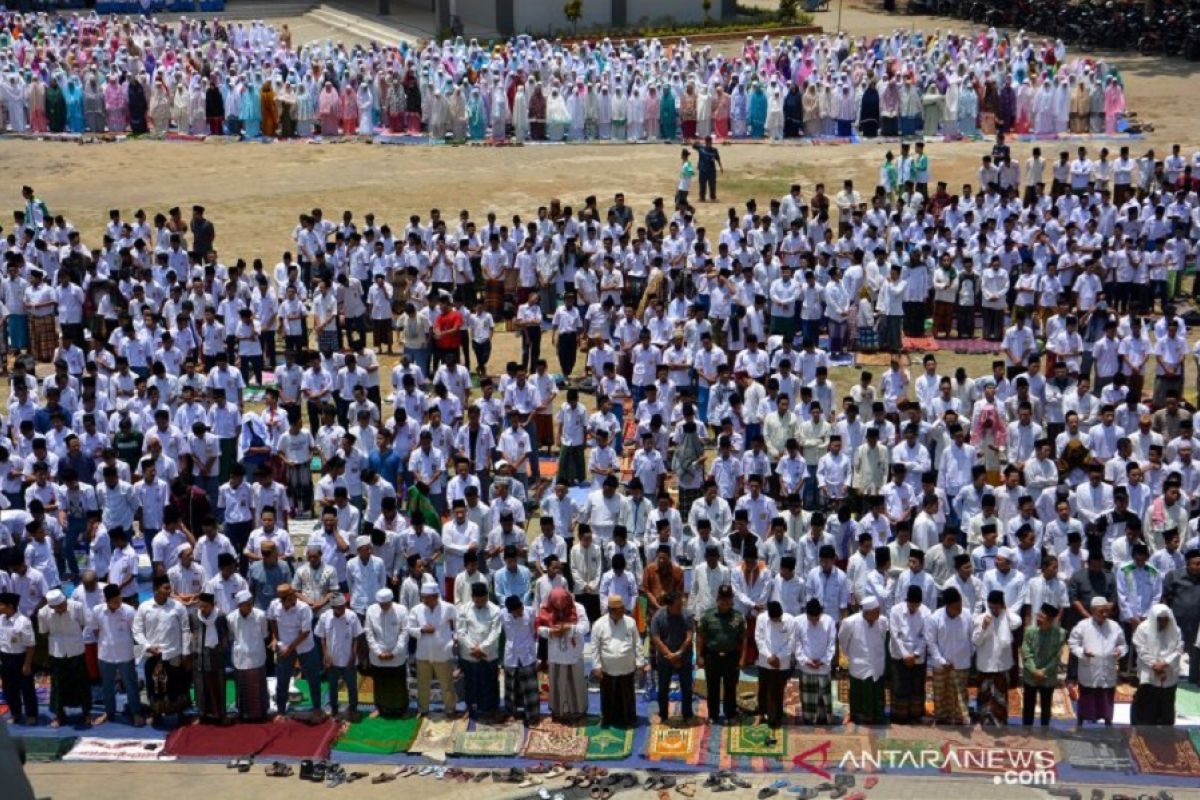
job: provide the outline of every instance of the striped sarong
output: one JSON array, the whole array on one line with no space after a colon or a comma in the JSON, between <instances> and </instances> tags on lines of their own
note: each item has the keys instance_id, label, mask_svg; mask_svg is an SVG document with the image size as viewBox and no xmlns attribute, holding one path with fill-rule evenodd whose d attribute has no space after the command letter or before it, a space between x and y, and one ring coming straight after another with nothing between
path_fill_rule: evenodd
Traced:
<instances>
[{"instance_id":1,"label":"striped sarong","mask_svg":"<svg viewBox=\"0 0 1200 800\"><path fill-rule=\"evenodd\" d=\"M495 320L499 320L503 318L502 314L505 289L503 280L497 281L489 279L485 281L485 307L493 316Z\"/></svg>"},{"instance_id":2,"label":"striped sarong","mask_svg":"<svg viewBox=\"0 0 1200 800\"><path fill-rule=\"evenodd\" d=\"M244 721L258 721L266 718L269 712L269 698L267 682L267 672L264 666L259 668L236 670L234 674L237 694L237 704L239 717Z\"/></svg>"},{"instance_id":3,"label":"striped sarong","mask_svg":"<svg viewBox=\"0 0 1200 800\"><path fill-rule=\"evenodd\" d=\"M966 724L969 718L967 681L969 674L969 669L956 669L946 670L934 669L932 675L936 723L941 724Z\"/></svg>"}]
</instances>

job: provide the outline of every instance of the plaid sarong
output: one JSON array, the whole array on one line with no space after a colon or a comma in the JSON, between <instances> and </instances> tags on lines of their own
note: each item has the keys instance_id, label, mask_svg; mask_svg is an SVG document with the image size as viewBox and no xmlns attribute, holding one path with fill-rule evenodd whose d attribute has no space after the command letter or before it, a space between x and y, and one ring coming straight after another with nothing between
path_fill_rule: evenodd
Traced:
<instances>
[{"instance_id":1,"label":"plaid sarong","mask_svg":"<svg viewBox=\"0 0 1200 800\"><path fill-rule=\"evenodd\" d=\"M35 316L30 315L29 320L30 342L31 351L37 361L44 363L50 362L58 345L58 332L55 315Z\"/></svg>"},{"instance_id":2,"label":"plaid sarong","mask_svg":"<svg viewBox=\"0 0 1200 800\"><path fill-rule=\"evenodd\" d=\"M703 488L695 489L684 489L682 488L678 490L678 508L680 516L685 520L688 519L691 507L696 500L703 496Z\"/></svg>"},{"instance_id":3,"label":"plaid sarong","mask_svg":"<svg viewBox=\"0 0 1200 800\"><path fill-rule=\"evenodd\" d=\"M251 669L235 670L234 674L237 696L237 704L239 717L244 721L257 721L265 719L269 712L269 696L267 684L267 672L265 667Z\"/></svg>"},{"instance_id":4,"label":"plaid sarong","mask_svg":"<svg viewBox=\"0 0 1200 800\"><path fill-rule=\"evenodd\" d=\"M932 677L936 721L940 724L965 724L969 718L967 682L969 669L953 669L948 671L936 670L932 672Z\"/></svg>"},{"instance_id":5,"label":"plaid sarong","mask_svg":"<svg viewBox=\"0 0 1200 800\"><path fill-rule=\"evenodd\" d=\"M809 674L800 672L801 708L804 724L828 725L832 723L832 701L831 688L832 684L830 675Z\"/></svg>"},{"instance_id":6,"label":"plaid sarong","mask_svg":"<svg viewBox=\"0 0 1200 800\"><path fill-rule=\"evenodd\" d=\"M326 329L318 332L317 339L317 343L319 351L336 351L338 348L338 332L336 328Z\"/></svg>"},{"instance_id":7,"label":"plaid sarong","mask_svg":"<svg viewBox=\"0 0 1200 800\"><path fill-rule=\"evenodd\" d=\"M520 666L513 668L505 668L505 700L507 709L510 714L516 715L519 709L523 709L527 718L535 717L540 714L540 691L535 663L527 666Z\"/></svg>"}]
</instances>

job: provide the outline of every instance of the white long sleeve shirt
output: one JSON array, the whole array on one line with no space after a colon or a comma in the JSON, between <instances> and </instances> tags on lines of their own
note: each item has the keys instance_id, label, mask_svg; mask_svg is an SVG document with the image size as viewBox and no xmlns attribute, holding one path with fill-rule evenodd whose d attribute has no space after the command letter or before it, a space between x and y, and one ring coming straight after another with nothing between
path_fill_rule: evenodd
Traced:
<instances>
[{"instance_id":1,"label":"white long sleeve shirt","mask_svg":"<svg viewBox=\"0 0 1200 800\"><path fill-rule=\"evenodd\" d=\"M235 670L249 670L265 666L267 656L266 641L269 634L267 613L257 608L252 608L249 614L243 615L239 608L226 616L232 643L232 663Z\"/></svg>"},{"instance_id":2,"label":"white long sleeve shirt","mask_svg":"<svg viewBox=\"0 0 1200 800\"><path fill-rule=\"evenodd\" d=\"M979 671L985 673L1007 672L1013 665L1013 632L1021 626L1021 618L1015 613L1007 610L1000 616L995 616L988 610L976 615L973 624L971 640L976 649L976 666Z\"/></svg>"},{"instance_id":3,"label":"white long sleeve shirt","mask_svg":"<svg viewBox=\"0 0 1200 800\"><path fill-rule=\"evenodd\" d=\"M169 598L161 604L152 598L141 603L136 612L132 629L135 642L145 648L156 648L164 661L171 661L178 657L191 655L191 637L189 633L189 624L185 607L177 601Z\"/></svg>"},{"instance_id":4,"label":"white long sleeve shirt","mask_svg":"<svg viewBox=\"0 0 1200 800\"><path fill-rule=\"evenodd\" d=\"M911 613L906 602L899 602L891 610L888 617L889 643L889 652L891 657L898 660L913 656L918 664L925 662L926 656L925 627L931 612L924 604L918 605L916 613Z\"/></svg>"},{"instance_id":5,"label":"white long sleeve shirt","mask_svg":"<svg viewBox=\"0 0 1200 800\"><path fill-rule=\"evenodd\" d=\"M635 621L628 613L618 621L614 621L611 615L605 614L596 621L592 628L590 646L591 662L608 676L619 676L631 674L642 664L643 659L640 640Z\"/></svg>"},{"instance_id":6,"label":"white long sleeve shirt","mask_svg":"<svg viewBox=\"0 0 1200 800\"><path fill-rule=\"evenodd\" d=\"M67 600L66 610L60 613L48 605L41 608L38 613L39 632L48 635L49 656L56 658L67 658L82 655L84 651L84 634L88 627L87 612L83 605L73 600Z\"/></svg>"},{"instance_id":7,"label":"white long sleeve shirt","mask_svg":"<svg viewBox=\"0 0 1200 800\"><path fill-rule=\"evenodd\" d=\"M755 627L755 642L758 652L757 665L761 668L790 670L795 647L793 618L785 613L777 620L762 616ZM779 667L771 667L769 660L772 656L779 659Z\"/></svg>"},{"instance_id":8,"label":"white long sleeve shirt","mask_svg":"<svg viewBox=\"0 0 1200 800\"><path fill-rule=\"evenodd\" d=\"M956 617L951 617L944 607L930 615L926 622L925 638L929 662L935 670L949 666L957 670L969 669L973 652L972 635L973 622L969 612L966 608Z\"/></svg>"},{"instance_id":9,"label":"white long sleeve shirt","mask_svg":"<svg viewBox=\"0 0 1200 800\"><path fill-rule=\"evenodd\" d=\"M136 611L130 606L124 603L118 606L117 611L110 610L106 604L102 603L93 607L91 614L91 625L96 632L98 647L98 657L100 661L112 664L132 662L134 657L134 644L133 627Z\"/></svg>"},{"instance_id":10,"label":"white long sleeve shirt","mask_svg":"<svg viewBox=\"0 0 1200 800\"><path fill-rule=\"evenodd\" d=\"M882 615L871 625L860 611L844 620L838 633L838 640L842 651L848 656L850 676L860 680L877 680L883 678L886 664L885 651L885 641L889 623Z\"/></svg>"},{"instance_id":11,"label":"white long sleeve shirt","mask_svg":"<svg viewBox=\"0 0 1200 800\"><path fill-rule=\"evenodd\" d=\"M1094 618L1079 622L1072 630L1067 641L1071 654L1077 658L1079 663L1078 671L1079 681L1082 686L1092 688L1112 688L1116 686L1118 675L1118 659L1126 653L1124 634L1119 624L1107 618L1103 624L1097 624Z\"/></svg>"},{"instance_id":12,"label":"white long sleeve shirt","mask_svg":"<svg viewBox=\"0 0 1200 800\"><path fill-rule=\"evenodd\" d=\"M450 604L440 600L437 605L431 609L423 603L416 604L410 612L408 621L410 635L417 638L417 646L415 655L418 661L427 661L444 662L452 659L454 635L457 618L456 609ZM431 633L422 633L421 628L430 624L435 630Z\"/></svg>"},{"instance_id":13,"label":"white long sleeve shirt","mask_svg":"<svg viewBox=\"0 0 1200 800\"><path fill-rule=\"evenodd\" d=\"M408 652L408 610L403 606L394 602L386 609L379 603L374 603L367 608L364 627L371 665L378 667L398 667L406 664ZM382 659L383 654L391 654L391 659Z\"/></svg>"},{"instance_id":14,"label":"white long sleeve shirt","mask_svg":"<svg viewBox=\"0 0 1200 800\"><path fill-rule=\"evenodd\" d=\"M814 675L829 675L837 644L837 634L836 627L831 616L823 613L814 624L807 615L799 615L793 620L795 649L794 656L797 665L802 673ZM819 662L819 666L814 667L808 662Z\"/></svg>"}]
</instances>

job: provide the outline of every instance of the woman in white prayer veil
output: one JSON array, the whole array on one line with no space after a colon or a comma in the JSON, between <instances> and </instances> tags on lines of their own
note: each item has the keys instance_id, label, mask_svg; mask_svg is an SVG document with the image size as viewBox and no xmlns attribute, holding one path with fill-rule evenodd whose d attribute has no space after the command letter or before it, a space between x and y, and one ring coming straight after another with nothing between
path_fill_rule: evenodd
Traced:
<instances>
[{"instance_id":1,"label":"woman in white prayer veil","mask_svg":"<svg viewBox=\"0 0 1200 800\"><path fill-rule=\"evenodd\" d=\"M713 97L709 90L708 85L702 83L699 88L696 115L696 133L698 138L702 139L712 134Z\"/></svg>"},{"instance_id":2,"label":"woman in white prayer veil","mask_svg":"<svg viewBox=\"0 0 1200 800\"><path fill-rule=\"evenodd\" d=\"M598 83L587 85L584 107L584 138L588 140L595 140L598 134L600 95Z\"/></svg>"},{"instance_id":3,"label":"woman in white prayer veil","mask_svg":"<svg viewBox=\"0 0 1200 800\"><path fill-rule=\"evenodd\" d=\"M206 117L206 98L208 86L208 79L195 76L188 97L188 131L194 135L204 135L208 130L208 125Z\"/></svg>"},{"instance_id":4,"label":"woman in white prayer veil","mask_svg":"<svg viewBox=\"0 0 1200 800\"><path fill-rule=\"evenodd\" d=\"M558 86L552 88L550 96L547 101L547 141L556 142L564 141L571 118L566 102Z\"/></svg>"},{"instance_id":5,"label":"woman in white prayer veil","mask_svg":"<svg viewBox=\"0 0 1200 800\"><path fill-rule=\"evenodd\" d=\"M189 100L188 90L181 79L175 86L171 106L170 121L175 127L180 133L188 131L190 127Z\"/></svg>"},{"instance_id":6,"label":"woman in white prayer veil","mask_svg":"<svg viewBox=\"0 0 1200 800\"><path fill-rule=\"evenodd\" d=\"M568 93L565 99L570 120L568 128L570 141L582 141L584 136L584 130L586 119L586 105L587 99L586 88L581 80L573 87L567 87L563 90Z\"/></svg>"},{"instance_id":7,"label":"woman in white prayer veil","mask_svg":"<svg viewBox=\"0 0 1200 800\"><path fill-rule=\"evenodd\" d=\"M783 140L783 99L782 92L778 84L773 79L767 92L767 111L765 128L767 137L774 141Z\"/></svg>"},{"instance_id":8,"label":"woman in white prayer veil","mask_svg":"<svg viewBox=\"0 0 1200 800\"><path fill-rule=\"evenodd\" d=\"M491 95L490 114L491 136L492 142L504 142L507 138L507 127L509 120L508 100L503 83L498 80L493 83Z\"/></svg>"},{"instance_id":9,"label":"woman in white prayer veil","mask_svg":"<svg viewBox=\"0 0 1200 800\"><path fill-rule=\"evenodd\" d=\"M612 134L612 97L607 84L602 84L597 99L597 138L602 141L608 141Z\"/></svg>"},{"instance_id":10,"label":"woman in white prayer veil","mask_svg":"<svg viewBox=\"0 0 1200 800\"><path fill-rule=\"evenodd\" d=\"M103 132L105 128L105 115L103 97L98 78L94 71L89 71L84 88L85 130L92 132ZM203 107L200 114L203 118Z\"/></svg>"},{"instance_id":11,"label":"woman in white prayer veil","mask_svg":"<svg viewBox=\"0 0 1200 800\"><path fill-rule=\"evenodd\" d=\"M1049 85L1049 79L1043 78L1034 95L1033 106L1033 118L1034 132L1039 135L1047 135L1053 132L1054 126L1053 101L1053 92Z\"/></svg>"},{"instance_id":12,"label":"woman in white prayer veil","mask_svg":"<svg viewBox=\"0 0 1200 800\"><path fill-rule=\"evenodd\" d=\"M514 96L512 112L512 122L514 130L515 141L522 142L528 141L530 131L528 97L526 90L526 84L519 83ZM493 138L496 133L493 129Z\"/></svg>"},{"instance_id":13,"label":"woman in white prayer veil","mask_svg":"<svg viewBox=\"0 0 1200 800\"><path fill-rule=\"evenodd\" d=\"M372 85L372 81L363 79L360 83L357 90L358 122L358 135L374 135L375 108L375 100Z\"/></svg>"},{"instance_id":14,"label":"woman in white prayer veil","mask_svg":"<svg viewBox=\"0 0 1200 800\"><path fill-rule=\"evenodd\" d=\"M612 124L611 139L615 141L625 141L628 134L627 128L628 124L628 99L622 86L618 84L614 89L611 100L611 114Z\"/></svg>"},{"instance_id":15,"label":"woman in white prayer veil","mask_svg":"<svg viewBox=\"0 0 1200 800\"><path fill-rule=\"evenodd\" d=\"M628 140L633 141L642 141L645 135L644 130L644 120L645 108L640 85L635 83L628 99Z\"/></svg>"},{"instance_id":16,"label":"woman in white prayer veil","mask_svg":"<svg viewBox=\"0 0 1200 800\"><path fill-rule=\"evenodd\" d=\"M449 123L449 113L448 98L441 91L436 91L431 94L431 100L428 104L428 130L431 138L438 142L445 138Z\"/></svg>"},{"instance_id":17,"label":"woman in white prayer veil","mask_svg":"<svg viewBox=\"0 0 1200 800\"><path fill-rule=\"evenodd\" d=\"M149 106L150 116L153 123L153 128L156 133L164 133L169 129L172 104L172 99L165 80L164 74L160 71L154 79Z\"/></svg>"},{"instance_id":18,"label":"woman in white prayer veil","mask_svg":"<svg viewBox=\"0 0 1200 800\"><path fill-rule=\"evenodd\" d=\"M455 141L465 141L467 137L468 114L466 97L461 86L455 86L449 98L448 107L448 117Z\"/></svg>"},{"instance_id":19,"label":"woman in white prayer veil","mask_svg":"<svg viewBox=\"0 0 1200 800\"><path fill-rule=\"evenodd\" d=\"M826 136L832 136L836 134L836 119L835 98L833 87L826 81L822 81L818 96L818 115L821 121L821 135Z\"/></svg>"},{"instance_id":20,"label":"woman in white prayer veil","mask_svg":"<svg viewBox=\"0 0 1200 800\"><path fill-rule=\"evenodd\" d=\"M660 133L660 118L661 102L657 87L650 85L643 96L643 119L646 132L646 140L651 141L658 141Z\"/></svg>"},{"instance_id":21,"label":"woman in white prayer veil","mask_svg":"<svg viewBox=\"0 0 1200 800\"><path fill-rule=\"evenodd\" d=\"M303 138L310 137L313 133L314 123L316 112L316 86L302 80L297 84L296 117L296 136Z\"/></svg>"},{"instance_id":22,"label":"woman in white prayer veil","mask_svg":"<svg viewBox=\"0 0 1200 800\"><path fill-rule=\"evenodd\" d=\"M26 105L26 88L23 82L16 73L10 73L0 88L0 99L4 101L9 127L14 132L25 132L28 128Z\"/></svg>"},{"instance_id":23,"label":"woman in white prayer veil","mask_svg":"<svg viewBox=\"0 0 1200 800\"><path fill-rule=\"evenodd\" d=\"M1061 134L1068 130L1070 114L1070 91L1065 77L1060 75L1054 89L1054 133Z\"/></svg>"},{"instance_id":24,"label":"woman in white prayer veil","mask_svg":"<svg viewBox=\"0 0 1200 800\"><path fill-rule=\"evenodd\" d=\"M961 87L957 74L951 74L948 79L945 95L945 108L942 128L944 136L948 138L954 138L959 135L958 116Z\"/></svg>"},{"instance_id":25,"label":"woman in white prayer veil","mask_svg":"<svg viewBox=\"0 0 1200 800\"><path fill-rule=\"evenodd\" d=\"M816 137L822 134L819 106L819 97L817 88L814 80L810 78L805 87L802 99L802 105L804 120L804 132L807 137Z\"/></svg>"}]
</instances>

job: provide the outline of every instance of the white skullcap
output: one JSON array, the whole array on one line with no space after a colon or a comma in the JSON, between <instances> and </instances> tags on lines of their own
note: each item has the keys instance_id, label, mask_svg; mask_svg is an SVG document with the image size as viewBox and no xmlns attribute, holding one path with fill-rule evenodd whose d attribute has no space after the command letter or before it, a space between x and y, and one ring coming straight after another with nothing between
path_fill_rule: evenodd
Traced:
<instances>
[{"instance_id":1,"label":"white skullcap","mask_svg":"<svg viewBox=\"0 0 1200 800\"><path fill-rule=\"evenodd\" d=\"M391 590L387 588L382 588L376 592L375 599L377 603L385 603L392 602L393 598L393 594Z\"/></svg>"},{"instance_id":2,"label":"white skullcap","mask_svg":"<svg viewBox=\"0 0 1200 800\"><path fill-rule=\"evenodd\" d=\"M878 599L873 596L869 596L862 603L862 610L866 611L878 609L880 606Z\"/></svg>"},{"instance_id":3,"label":"white skullcap","mask_svg":"<svg viewBox=\"0 0 1200 800\"><path fill-rule=\"evenodd\" d=\"M438 587L435 583L424 583L421 588L420 592L421 596L438 595L439 592Z\"/></svg>"},{"instance_id":4,"label":"white skullcap","mask_svg":"<svg viewBox=\"0 0 1200 800\"><path fill-rule=\"evenodd\" d=\"M1000 558L1003 558L1010 561L1014 559L1015 553L1012 548L1006 546L999 548L996 555Z\"/></svg>"},{"instance_id":5,"label":"white skullcap","mask_svg":"<svg viewBox=\"0 0 1200 800\"><path fill-rule=\"evenodd\" d=\"M238 592L235 596L236 603L240 604L253 601L253 596L250 591L245 589Z\"/></svg>"},{"instance_id":6,"label":"white skullcap","mask_svg":"<svg viewBox=\"0 0 1200 800\"><path fill-rule=\"evenodd\" d=\"M66 597L62 591L58 589L54 589L45 594L46 601L49 606L57 606L66 601Z\"/></svg>"},{"instance_id":7,"label":"white skullcap","mask_svg":"<svg viewBox=\"0 0 1200 800\"><path fill-rule=\"evenodd\" d=\"M1105 597L1097 596L1092 599L1090 603L1090 609L1094 610L1099 608L1103 608L1109 606L1109 601Z\"/></svg>"}]
</instances>

